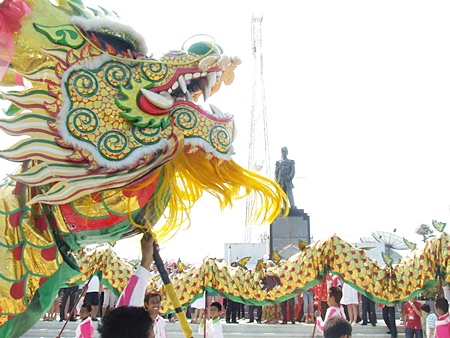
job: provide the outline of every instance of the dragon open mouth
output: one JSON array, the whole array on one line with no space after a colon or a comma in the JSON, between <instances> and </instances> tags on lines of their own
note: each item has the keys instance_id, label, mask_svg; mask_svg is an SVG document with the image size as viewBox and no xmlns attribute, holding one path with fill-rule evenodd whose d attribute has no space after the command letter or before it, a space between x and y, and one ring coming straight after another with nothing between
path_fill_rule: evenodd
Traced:
<instances>
[{"instance_id":1,"label":"dragon open mouth","mask_svg":"<svg viewBox=\"0 0 450 338\"><path fill-rule=\"evenodd\" d=\"M214 105L209 104L211 111L206 110L201 106L195 103L202 94L205 103L211 95L213 86L220 80L223 74L223 70L213 70L201 72L200 71L192 72L187 72L178 76L177 80L173 81L172 85L158 92L154 92L142 87L141 92L145 98L152 104L157 107L165 110L170 109L176 105L179 101L187 101L196 105L202 111L219 119L226 119L231 117L232 115L223 112Z\"/></svg>"}]
</instances>

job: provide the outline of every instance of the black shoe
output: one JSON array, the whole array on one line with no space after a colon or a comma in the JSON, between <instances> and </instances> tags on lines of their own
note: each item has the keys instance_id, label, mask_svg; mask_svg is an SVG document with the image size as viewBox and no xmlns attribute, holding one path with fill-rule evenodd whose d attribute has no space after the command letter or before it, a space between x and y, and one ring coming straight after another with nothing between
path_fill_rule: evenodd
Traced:
<instances>
[{"instance_id":1,"label":"black shoe","mask_svg":"<svg viewBox=\"0 0 450 338\"><path fill-rule=\"evenodd\" d=\"M372 326L375 327L377 325L374 323L372 323Z\"/></svg>"},{"instance_id":2,"label":"black shoe","mask_svg":"<svg viewBox=\"0 0 450 338\"><path fill-rule=\"evenodd\" d=\"M68 321L75 322L78 320L76 319L71 319Z\"/></svg>"},{"instance_id":3,"label":"black shoe","mask_svg":"<svg viewBox=\"0 0 450 338\"><path fill-rule=\"evenodd\" d=\"M391 334L391 331L387 331L389 332L386 332L386 334Z\"/></svg>"},{"instance_id":4,"label":"black shoe","mask_svg":"<svg viewBox=\"0 0 450 338\"><path fill-rule=\"evenodd\" d=\"M296 324L296 322L295 321L291 321L292 324Z\"/></svg>"},{"instance_id":5,"label":"black shoe","mask_svg":"<svg viewBox=\"0 0 450 338\"><path fill-rule=\"evenodd\" d=\"M284 321L280 324L287 324L287 321Z\"/></svg>"},{"instance_id":6,"label":"black shoe","mask_svg":"<svg viewBox=\"0 0 450 338\"><path fill-rule=\"evenodd\" d=\"M257 324L262 324L262 321L257 321Z\"/></svg>"},{"instance_id":7,"label":"black shoe","mask_svg":"<svg viewBox=\"0 0 450 338\"><path fill-rule=\"evenodd\" d=\"M230 324L232 322L230 320L226 320L226 323Z\"/></svg>"},{"instance_id":8,"label":"black shoe","mask_svg":"<svg viewBox=\"0 0 450 338\"><path fill-rule=\"evenodd\" d=\"M360 325L365 326L367 326L367 324L368 323L364 322Z\"/></svg>"},{"instance_id":9,"label":"black shoe","mask_svg":"<svg viewBox=\"0 0 450 338\"><path fill-rule=\"evenodd\" d=\"M232 324L239 324L239 322L235 321L231 321Z\"/></svg>"},{"instance_id":10,"label":"black shoe","mask_svg":"<svg viewBox=\"0 0 450 338\"><path fill-rule=\"evenodd\" d=\"M60 318L59 322L63 322L65 320L61 319Z\"/></svg>"}]
</instances>

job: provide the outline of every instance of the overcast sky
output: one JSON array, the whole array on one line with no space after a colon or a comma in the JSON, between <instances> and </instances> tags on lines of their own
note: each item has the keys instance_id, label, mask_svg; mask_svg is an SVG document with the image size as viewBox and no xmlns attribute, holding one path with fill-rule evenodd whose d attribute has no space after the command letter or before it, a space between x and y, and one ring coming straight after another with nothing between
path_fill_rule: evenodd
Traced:
<instances>
[{"instance_id":1,"label":"overcast sky","mask_svg":"<svg viewBox=\"0 0 450 338\"><path fill-rule=\"evenodd\" d=\"M431 219L448 222L450 199L449 123L450 99L450 23L448 19L450 4L446 1L421 2L417 1L300 1L294 3L290 1L235 1L217 2L196 0L161 2L130 0L121 2L108 0L99 3L116 11L146 37L149 50L157 56L171 49L179 49L185 40L194 34L209 34L224 50L225 54L240 56L244 63L236 70L236 80L232 86L223 88L211 101L225 111L235 115L238 131L235 160L243 166L247 166L249 123L252 100L251 14L262 15L264 78L272 169L283 145L289 148L288 157L295 160L297 175L294 192L297 206L305 210L311 217L311 231L315 240L336 234L347 241L355 241L377 230L392 231L395 227L398 234L419 245L420 239L413 231L423 223L431 225ZM245 207L241 205L222 214L216 203L204 199L194 210L192 226L165 245L162 254L167 258L197 261L208 255L215 257L223 257L223 242L244 242Z\"/></svg>"}]
</instances>

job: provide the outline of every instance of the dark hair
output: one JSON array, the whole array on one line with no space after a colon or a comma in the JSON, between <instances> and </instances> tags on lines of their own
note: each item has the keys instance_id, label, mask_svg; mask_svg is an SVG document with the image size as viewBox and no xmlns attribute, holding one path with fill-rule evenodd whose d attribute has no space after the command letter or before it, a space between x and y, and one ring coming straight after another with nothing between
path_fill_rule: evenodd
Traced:
<instances>
[{"instance_id":1,"label":"dark hair","mask_svg":"<svg viewBox=\"0 0 450 338\"><path fill-rule=\"evenodd\" d=\"M147 293L146 294L144 298L144 302L145 304L149 304L149 302L150 298L157 297L159 297L160 300L162 300L161 294L157 291L150 291Z\"/></svg>"},{"instance_id":2,"label":"dark hair","mask_svg":"<svg viewBox=\"0 0 450 338\"><path fill-rule=\"evenodd\" d=\"M351 336L352 332L352 327L350 323L344 318L340 316L334 316L326 320L324 327L324 338L339 338L345 335L350 336Z\"/></svg>"},{"instance_id":3,"label":"dark hair","mask_svg":"<svg viewBox=\"0 0 450 338\"><path fill-rule=\"evenodd\" d=\"M92 307L90 303L86 302L84 303L83 303L81 307L83 308L87 308L85 309L89 312L92 312Z\"/></svg>"},{"instance_id":4,"label":"dark hair","mask_svg":"<svg viewBox=\"0 0 450 338\"><path fill-rule=\"evenodd\" d=\"M440 309L445 313L447 313L449 308L448 301L444 298L440 298L436 300L435 304L435 308L439 308Z\"/></svg>"},{"instance_id":5,"label":"dark hair","mask_svg":"<svg viewBox=\"0 0 450 338\"><path fill-rule=\"evenodd\" d=\"M342 298L342 290L340 287L336 286L331 286L328 293L330 297L334 297L335 300L339 305Z\"/></svg>"},{"instance_id":6,"label":"dark hair","mask_svg":"<svg viewBox=\"0 0 450 338\"><path fill-rule=\"evenodd\" d=\"M100 338L121 338L125 337L142 338L148 338L154 322L148 312L142 307L137 307L119 306L106 314L98 326L97 330L100 334Z\"/></svg>"},{"instance_id":7,"label":"dark hair","mask_svg":"<svg viewBox=\"0 0 450 338\"><path fill-rule=\"evenodd\" d=\"M210 306L212 307L213 306L217 308L219 312L222 310L222 306L219 302L215 301L213 302L212 302Z\"/></svg>"},{"instance_id":8,"label":"dark hair","mask_svg":"<svg viewBox=\"0 0 450 338\"><path fill-rule=\"evenodd\" d=\"M423 304L422 304L420 308L422 310L427 313L430 313L431 309L429 305L430 304L425 304L427 303Z\"/></svg>"}]
</instances>

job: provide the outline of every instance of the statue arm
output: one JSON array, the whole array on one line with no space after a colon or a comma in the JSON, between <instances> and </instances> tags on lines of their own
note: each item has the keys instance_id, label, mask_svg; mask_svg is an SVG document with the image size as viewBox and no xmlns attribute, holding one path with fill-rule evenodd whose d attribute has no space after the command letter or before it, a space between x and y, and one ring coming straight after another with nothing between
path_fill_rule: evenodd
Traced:
<instances>
[{"instance_id":1,"label":"statue arm","mask_svg":"<svg viewBox=\"0 0 450 338\"><path fill-rule=\"evenodd\" d=\"M289 176L289 180L293 180L293 179L295 175L295 162L292 160L290 168L291 168Z\"/></svg>"}]
</instances>

